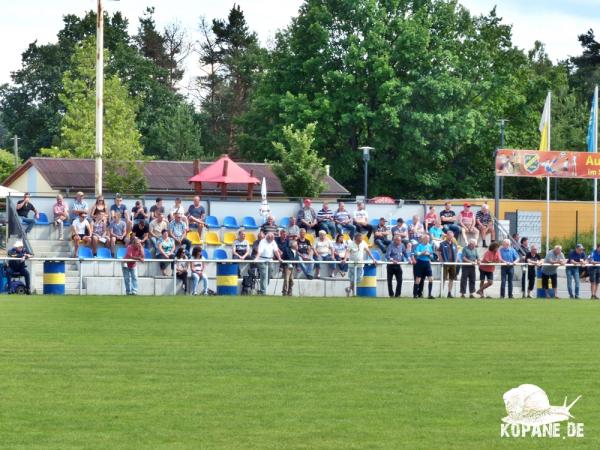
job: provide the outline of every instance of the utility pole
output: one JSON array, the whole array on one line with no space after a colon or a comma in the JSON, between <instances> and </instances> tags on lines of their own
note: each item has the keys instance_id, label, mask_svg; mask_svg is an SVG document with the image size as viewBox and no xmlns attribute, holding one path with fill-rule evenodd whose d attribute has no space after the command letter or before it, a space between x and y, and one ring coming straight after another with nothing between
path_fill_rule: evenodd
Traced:
<instances>
[{"instance_id":1,"label":"utility pole","mask_svg":"<svg viewBox=\"0 0 600 450\"><path fill-rule=\"evenodd\" d=\"M13 142L13 147L15 162L15 167L19 165L19 155L18 142L20 138L16 135L15 134L13 138L14 144Z\"/></svg>"},{"instance_id":2,"label":"utility pole","mask_svg":"<svg viewBox=\"0 0 600 450\"><path fill-rule=\"evenodd\" d=\"M95 120L96 130L95 165L95 193L96 197L101 196L103 189L103 177L102 179L103 163L102 159L103 151L103 81L104 73L103 69L104 61L103 53L104 49L103 40L104 23L103 16L103 7L102 0L97 0L97 30L96 67L96 116Z\"/></svg>"}]
</instances>

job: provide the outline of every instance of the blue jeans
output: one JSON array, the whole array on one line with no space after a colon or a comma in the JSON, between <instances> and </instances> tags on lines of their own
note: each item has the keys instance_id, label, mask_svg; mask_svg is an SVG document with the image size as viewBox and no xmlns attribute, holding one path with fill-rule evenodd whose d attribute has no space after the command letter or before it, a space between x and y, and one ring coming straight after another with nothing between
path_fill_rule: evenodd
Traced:
<instances>
[{"instance_id":1,"label":"blue jeans","mask_svg":"<svg viewBox=\"0 0 600 450\"><path fill-rule=\"evenodd\" d=\"M36 220L33 218L27 218L23 217L22 220L27 226L25 230L24 229L25 234L27 234L31 231L33 227L36 223Z\"/></svg>"},{"instance_id":2,"label":"blue jeans","mask_svg":"<svg viewBox=\"0 0 600 450\"><path fill-rule=\"evenodd\" d=\"M276 272L277 269L275 264L271 263L269 259L263 259L258 262L259 275L260 279L259 292L260 295L266 295L269 281L273 276Z\"/></svg>"},{"instance_id":3,"label":"blue jeans","mask_svg":"<svg viewBox=\"0 0 600 450\"><path fill-rule=\"evenodd\" d=\"M514 270L514 266L501 266L501 282L500 295L503 299L505 296L505 288L508 281L508 296L513 298L513 286Z\"/></svg>"},{"instance_id":4,"label":"blue jeans","mask_svg":"<svg viewBox=\"0 0 600 450\"><path fill-rule=\"evenodd\" d=\"M126 294L128 295L133 294L137 294L138 286L137 267L131 268L123 265L122 269L125 285Z\"/></svg>"},{"instance_id":5,"label":"blue jeans","mask_svg":"<svg viewBox=\"0 0 600 450\"><path fill-rule=\"evenodd\" d=\"M350 223L349 223L345 225L337 224L336 226L338 234L343 234L344 231L348 231L349 235L352 240L356 231L356 228L354 224Z\"/></svg>"},{"instance_id":6,"label":"blue jeans","mask_svg":"<svg viewBox=\"0 0 600 450\"><path fill-rule=\"evenodd\" d=\"M458 239L461 233L461 229L460 226L453 224L449 224L451 225L447 225L443 226L443 232L445 233L449 230L453 232L454 236Z\"/></svg>"},{"instance_id":7,"label":"blue jeans","mask_svg":"<svg viewBox=\"0 0 600 450\"><path fill-rule=\"evenodd\" d=\"M313 264L311 263L300 263L299 266L301 270L307 278L308 278L312 277L313 268Z\"/></svg>"},{"instance_id":8,"label":"blue jeans","mask_svg":"<svg viewBox=\"0 0 600 450\"><path fill-rule=\"evenodd\" d=\"M579 267L567 267L566 271L567 279L567 285L569 296L571 297L575 296L575 299L579 297L580 280L579 271ZM573 294L572 283L573 279L575 283L575 289Z\"/></svg>"},{"instance_id":9,"label":"blue jeans","mask_svg":"<svg viewBox=\"0 0 600 450\"><path fill-rule=\"evenodd\" d=\"M317 225L318 230L324 230L331 235L332 238L335 238L336 234L336 228L335 223L331 221L326 220L321 222Z\"/></svg>"},{"instance_id":10,"label":"blue jeans","mask_svg":"<svg viewBox=\"0 0 600 450\"><path fill-rule=\"evenodd\" d=\"M374 242L377 247L385 254L387 250L387 248L390 244L392 242L388 239L384 237L385 238L375 238Z\"/></svg>"},{"instance_id":11,"label":"blue jeans","mask_svg":"<svg viewBox=\"0 0 600 450\"><path fill-rule=\"evenodd\" d=\"M348 263L340 263L336 265L338 269L342 272L347 272L348 270ZM335 257L336 261L341 261L342 259L341 257L337 256Z\"/></svg>"},{"instance_id":12,"label":"blue jeans","mask_svg":"<svg viewBox=\"0 0 600 450\"><path fill-rule=\"evenodd\" d=\"M192 288L192 294L196 294L198 292L197 289L200 281L202 281L202 293L206 295L208 288L208 281L207 277L204 273L200 274L196 273L197 272L192 272L193 285Z\"/></svg>"},{"instance_id":13,"label":"blue jeans","mask_svg":"<svg viewBox=\"0 0 600 450\"><path fill-rule=\"evenodd\" d=\"M316 261L333 261L333 259L331 255L329 253L328 255L322 256L316 256ZM320 270L320 265L318 262L314 264L315 268Z\"/></svg>"}]
</instances>

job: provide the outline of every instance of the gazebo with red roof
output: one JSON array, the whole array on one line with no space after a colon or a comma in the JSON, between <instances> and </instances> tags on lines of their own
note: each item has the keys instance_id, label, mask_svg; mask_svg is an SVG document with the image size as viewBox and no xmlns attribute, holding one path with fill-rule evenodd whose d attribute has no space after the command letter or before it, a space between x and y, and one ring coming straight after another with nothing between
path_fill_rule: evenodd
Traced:
<instances>
[{"instance_id":1,"label":"gazebo with red roof","mask_svg":"<svg viewBox=\"0 0 600 450\"><path fill-rule=\"evenodd\" d=\"M248 184L248 193L247 197L250 201L253 196L253 185L260 184L260 181L237 164L225 153L216 161L201 171L197 173L188 180L189 183L194 183L195 191L200 196L202 192L202 183L215 183L221 186L221 196L227 197L227 184Z\"/></svg>"}]
</instances>

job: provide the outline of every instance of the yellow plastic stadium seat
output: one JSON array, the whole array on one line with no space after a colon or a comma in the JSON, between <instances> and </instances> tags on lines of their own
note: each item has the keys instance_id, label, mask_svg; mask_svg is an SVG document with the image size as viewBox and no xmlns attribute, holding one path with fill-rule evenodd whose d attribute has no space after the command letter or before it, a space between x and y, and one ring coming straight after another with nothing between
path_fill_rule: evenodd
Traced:
<instances>
[{"instance_id":1,"label":"yellow plastic stadium seat","mask_svg":"<svg viewBox=\"0 0 600 450\"><path fill-rule=\"evenodd\" d=\"M255 233L251 232L246 232L245 235L246 235L246 239L251 246L255 241L256 241L257 237Z\"/></svg>"},{"instance_id":2,"label":"yellow plastic stadium seat","mask_svg":"<svg viewBox=\"0 0 600 450\"><path fill-rule=\"evenodd\" d=\"M365 235L363 235L362 238L365 243L370 247L373 247L374 245L374 244L370 242L369 238Z\"/></svg>"},{"instance_id":3,"label":"yellow plastic stadium seat","mask_svg":"<svg viewBox=\"0 0 600 450\"><path fill-rule=\"evenodd\" d=\"M206 233L205 240L207 245L213 245L217 246L222 245L222 242L221 242L217 233L212 231L210 231Z\"/></svg>"},{"instance_id":4,"label":"yellow plastic stadium seat","mask_svg":"<svg viewBox=\"0 0 600 450\"><path fill-rule=\"evenodd\" d=\"M202 241L197 231L188 231L187 235L187 239L188 239L191 241L192 245L198 245L202 244Z\"/></svg>"},{"instance_id":5,"label":"yellow plastic stadium seat","mask_svg":"<svg viewBox=\"0 0 600 450\"><path fill-rule=\"evenodd\" d=\"M349 241L351 239L349 234L347 233L343 233L343 238L344 242Z\"/></svg>"},{"instance_id":6,"label":"yellow plastic stadium seat","mask_svg":"<svg viewBox=\"0 0 600 450\"><path fill-rule=\"evenodd\" d=\"M315 238L313 234L309 233L306 233L306 239L312 244L310 245L314 245Z\"/></svg>"},{"instance_id":7,"label":"yellow plastic stadium seat","mask_svg":"<svg viewBox=\"0 0 600 450\"><path fill-rule=\"evenodd\" d=\"M330 235L332 234L327 233L326 235L327 239L331 240L329 241L334 241L334 238Z\"/></svg>"},{"instance_id":8,"label":"yellow plastic stadium seat","mask_svg":"<svg viewBox=\"0 0 600 450\"><path fill-rule=\"evenodd\" d=\"M223 240L224 244L228 245L232 245L233 243L236 239L236 233L232 232L225 232L224 234L224 238Z\"/></svg>"}]
</instances>

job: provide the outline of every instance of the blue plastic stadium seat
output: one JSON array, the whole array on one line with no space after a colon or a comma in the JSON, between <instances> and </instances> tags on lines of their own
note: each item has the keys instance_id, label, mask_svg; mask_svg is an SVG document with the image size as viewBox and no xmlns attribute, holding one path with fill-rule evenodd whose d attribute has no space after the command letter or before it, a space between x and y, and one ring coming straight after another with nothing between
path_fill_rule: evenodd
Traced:
<instances>
[{"instance_id":1,"label":"blue plastic stadium seat","mask_svg":"<svg viewBox=\"0 0 600 450\"><path fill-rule=\"evenodd\" d=\"M204 259L208 259L208 255L207 251L203 249L201 253L202 253L202 256Z\"/></svg>"},{"instance_id":2,"label":"blue plastic stadium seat","mask_svg":"<svg viewBox=\"0 0 600 450\"><path fill-rule=\"evenodd\" d=\"M36 221L36 224L41 225L49 225L50 223L48 218L46 214L42 212L39 213L39 217Z\"/></svg>"},{"instance_id":3,"label":"blue plastic stadium seat","mask_svg":"<svg viewBox=\"0 0 600 450\"><path fill-rule=\"evenodd\" d=\"M397 220L398 219L395 218L391 219L390 224L392 226L396 226L397 224Z\"/></svg>"},{"instance_id":4,"label":"blue plastic stadium seat","mask_svg":"<svg viewBox=\"0 0 600 450\"><path fill-rule=\"evenodd\" d=\"M154 258L150 250L146 248L144 248L144 258L147 259L152 259Z\"/></svg>"},{"instance_id":5,"label":"blue plastic stadium seat","mask_svg":"<svg viewBox=\"0 0 600 450\"><path fill-rule=\"evenodd\" d=\"M228 259L227 253L225 250L221 249L215 249L214 253L213 254L213 259L217 259L222 260Z\"/></svg>"},{"instance_id":6,"label":"blue plastic stadium seat","mask_svg":"<svg viewBox=\"0 0 600 450\"><path fill-rule=\"evenodd\" d=\"M112 254L109 248L101 247L97 249L96 259L110 259L112 258Z\"/></svg>"},{"instance_id":7,"label":"blue plastic stadium seat","mask_svg":"<svg viewBox=\"0 0 600 450\"><path fill-rule=\"evenodd\" d=\"M289 225L290 218L288 217L283 217L279 222L279 227L288 229L287 228Z\"/></svg>"},{"instance_id":8,"label":"blue plastic stadium seat","mask_svg":"<svg viewBox=\"0 0 600 450\"><path fill-rule=\"evenodd\" d=\"M78 258L87 259L92 259L93 257L92 249L88 247L82 246L78 248L78 252L77 254Z\"/></svg>"},{"instance_id":9,"label":"blue plastic stadium seat","mask_svg":"<svg viewBox=\"0 0 600 450\"><path fill-rule=\"evenodd\" d=\"M375 228L379 225L379 219L371 219L370 221L370 225Z\"/></svg>"},{"instance_id":10,"label":"blue plastic stadium seat","mask_svg":"<svg viewBox=\"0 0 600 450\"><path fill-rule=\"evenodd\" d=\"M377 261L382 261L383 258L382 257L381 253L377 250L372 250L371 252L374 257Z\"/></svg>"},{"instance_id":11,"label":"blue plastic stadium seat","mask_svg":"<svg viewBox=\"0 0 600 450\"><path fill-rule=\"evenodd\" d=\"M409 226L413 224L413 220L412 219L408 219L405 221L405 225Z\"/></svg>"},{"instance_id":12,"label":"blue plastic stadium seat","mask_svg":"<svg viewBox=\"0 0 600 450\"><path fill-rule=\"evenodd\" d=\"M117 259L122 259L125 257L126 251L127 250L126 247L119 247L118 249L117 247L116 255Z\"/></svg>"},{"instance_id":13,"label":"blue plastic stadium seat","mask_svg":"<svg viewBox=\"0 0 600 450\"><path fill-rule=\"evenodd\" d=\"M259 228L255 220L252 216L247 216L242 219L242 226L246 229L257 229Z\"/></svg>"},{"instance_id":14,"label":"blue plastic stadium seat","mask_svg":"<svg viewBox=\"0 0 600 450\"><path fill-rule=\"evenodd\" d=\"M205 219L205 224L210 228L220 228L220 225L218 219L214 216L207 216Z\"/></svg>"},{"instance_id":15,"label":"blue plastic stadium seat","mask_svg":"<svg viewBox=\"0 0 600 450\"><path fill-rule=\"evenodd\" d=\"M225 216L223 220L223 226L228 229L235 229L235 230L239 229L239 225L236 218L232 216Z\"/></svg>"}]
</instances>

